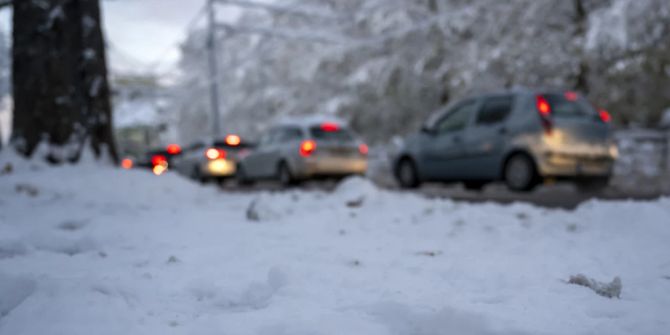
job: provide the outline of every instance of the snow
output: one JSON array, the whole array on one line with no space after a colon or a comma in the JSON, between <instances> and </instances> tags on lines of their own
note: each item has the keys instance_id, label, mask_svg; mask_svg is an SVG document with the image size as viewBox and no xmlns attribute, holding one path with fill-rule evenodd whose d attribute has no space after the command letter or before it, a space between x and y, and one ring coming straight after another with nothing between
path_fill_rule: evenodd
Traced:
<instances>
[{"instance_id":1,"label":"snow","mask_svg":"<svg viewBox=\"0 0 670 335\"><path fill-rule=\"evenodd\" d=\"M616 46L624 46L630 41L627 32L626 12L628 8L629 0L616 0L611 7L602 9L594 14L591 18L589 24L589 28L587 33L585 46L589 49L595 49L601 44L612 44Z\"/></svg>"},{"instance_id":2,"label":"snow","mask_svg":"<svg viewBox=\"0 0 670 335\"><path fill-rule=\"evenodd\" d=\"M7 96L0 96L0 146L8 144L11 132L13 100L8 94Z\"/></svg>"},{"instance_id":3,"label":"snow","mask_svg":"<svg viewBox=\"0 0 670 335\"><path fill-rule=\"evenodd\" d=\"M158 178L143 170L122 171L88 160L78 166L49 167L37 162L26 162L4 151L0 155L0 168L11 162L15 167L10 174L0 175L0 334L503 334L665 334L669 333L670 241L670 198L653 201L589 201L573 211L546 209L520 203L508 205L463 203L383 190L362 178L348 178L332 191L227 191L190 182L170 173ZM566 283L571 277L581 274L601 283L620 277L622 285L621 299L600 297L589 288ZM264 210L261 220L249 220L246 213L252 202ZM32 186L37 192L18 191L17 185Z\"/></svg>"},{"instance_id":4,"label":"snow","mask_svg":"<svg viewBox=\"0 0 670 335\"><path fill-rule=\"evenodd\" d=\"M118 128L153 125L157 124L159 121L159 112L155 102L147 98L148 99L125 100L119 101L114 108L114 126Z\"/></svg>"}]
</instances>

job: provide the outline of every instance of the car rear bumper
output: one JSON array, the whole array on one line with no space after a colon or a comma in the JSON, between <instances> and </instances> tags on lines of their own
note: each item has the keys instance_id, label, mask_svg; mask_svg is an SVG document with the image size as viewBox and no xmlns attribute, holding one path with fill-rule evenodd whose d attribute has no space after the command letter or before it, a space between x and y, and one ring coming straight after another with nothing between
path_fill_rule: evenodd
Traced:
<instances>
[{"instance_id":1,"label":"car rear bumper","mask_svg":"<svg viewBox=\"0 0 670 335\"><path fill-rule=\"evenodd\" d=\"M582 177L601 177L611 175L615 160L610 155L585 155L550 152L546 152L537 160L539 173L542 177L573 177L577 178Z\"/></svg>"},{"instance_id":2,"label":"car rear bumper","mask_svg":"<svg viewBox=\"0 0 670 335\"><path fill-rule=\"evenodd\" d=\"M330 176L342 176L358 174L365 174L367 170L367 158L361 157L311 157L303 159L296 172L297 176L303 178Z\"/></svg>"},{"instance_id":3,"label":"car rear bumper","mask_svg":"<svg viewBox=\"0 0 670 335\"><path fill-rule=\"evenodd\" d=\"M216 159L218 160L213 160L203 163L201 167L201 172L203 176L210 177L230 177L235 175L236 171L236 162L231 160L223 159Z\"/></svg>"}]
</instances>

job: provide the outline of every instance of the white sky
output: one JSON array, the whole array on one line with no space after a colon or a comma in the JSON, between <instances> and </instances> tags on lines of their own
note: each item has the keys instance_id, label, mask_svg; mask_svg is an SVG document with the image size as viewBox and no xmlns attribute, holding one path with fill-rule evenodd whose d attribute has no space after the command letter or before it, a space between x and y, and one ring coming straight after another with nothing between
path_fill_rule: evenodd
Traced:
<instances>
[{"instance_id":1,"label":"white sky","mask_svg":"<svg viewBox=\"0 0 670 335\"><path fill-rule=\"evenodd\" d=\"M205 0L102 0L103 7L102 12L106 37L113 50L109 50L111 69L142 71L144 67L149 70L152 64L160 63L159 71L164 70L175 64L179 57L178 44L185 39L186 28L205 3ZM239 11L231 7L216 6L221 20L233 20L239 15ZM8 10L2 10L0 14L0 28L7 33L11 27L11 17ZM200 25L204 24L204 17L199 21Z\"/></svg>"}]
</instances>

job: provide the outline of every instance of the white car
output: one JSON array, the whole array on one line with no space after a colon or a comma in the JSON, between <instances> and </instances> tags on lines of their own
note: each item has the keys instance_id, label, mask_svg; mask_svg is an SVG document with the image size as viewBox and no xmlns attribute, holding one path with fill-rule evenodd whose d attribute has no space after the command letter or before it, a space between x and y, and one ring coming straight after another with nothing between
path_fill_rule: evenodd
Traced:
<instances>
[{"instance_id":1,"label":"white car","mask_svg":"<svg viewBox=\"0 0 670 335\"><path fill-rule=\"evenodd\" d=\"M203 182L214 180L222 182L235 176L237 169L237 162L240 157L248 153L253 148L253 144L243 142L239 135L229 134L223 140L207 141L198 141L185 148L179 158L174 161L175 168L179 173L199 181Z\"/></svg>"},{"instance_id":2,"label":"white car","mask_svg":"<svg viewBox=\"0 0 670 335\"><path fill-rule=\"evenodd\" d=\"M305 180L319 178L338 178L353 175L364 175L367 169L367 162L368 148L347 126L337 122L325 122L305 121L303 122L283 122L267 130L259 142L257 148L239 161L237 174L239 182L244 184L263 179L274 179L279 181L284 185L294 184Z\"/></svg>"}]
</instances>

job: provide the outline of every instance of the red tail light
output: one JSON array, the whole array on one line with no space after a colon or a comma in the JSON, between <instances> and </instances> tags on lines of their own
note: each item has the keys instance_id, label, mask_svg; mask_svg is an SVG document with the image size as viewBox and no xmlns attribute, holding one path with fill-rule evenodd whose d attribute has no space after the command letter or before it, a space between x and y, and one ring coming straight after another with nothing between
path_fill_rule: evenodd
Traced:
<instances>
[{"instance_id":1,"label":"red tail light","mask_svg":"<svg viewBox=\"0 0 670 335\"><path fill-rule=\"evenodd\" d=\"M241 144L241 140L240 136L232 134L225 137L225 143L230 146L238 146Z\"/></svg>"},{"instance_id":2,"label":"red tail light","mask_svg":"<svg viewBox=\"0 0 670 335\"><path fill-rule=\"evenodd\" d=\"M122 168L127 170L132 168L134 164L132 160L133 159L126 158L121 161L121 164Z\"/></svg>"},{"instance_id":3,"label":"red tail light","mask_svg":"<svg viewBox=\"0 0 670 335\"><path fill-rule=\"evenodd\" d=\"M180 146L176 144L169 144L167 147L167 153L171 155L175 155L180 154L182 150Z\"/></svg>"},{"instance_id":4,"label":"red tail light","mask_svg":"<svg viewBox=\"0 0 670 335\"><path fill-rule=\"evenodd\" d=\"M363 155L367 155L369 151L369 147L365 144L360 144L359 147L359 152Z\"/></svg>"},{"instance_id":5,"label":"red tail light","mask_svg":"<svg viewBox=\"0 0 670 335\"><path fill-rule=\"evenodd\" d=\"M163 165L167 164L167 160L165 156L161 155L155 155L153 156L152 157L151 162L153 166Z\"/></svg>"},{"instance_id":6,"label":"red tail light","mask_svg":"<svg viewBox=\"0 0 670 335\"><path fill-rule=\"evenodd\" d=\"M542 125L547 135L551 134L553 126L551 119L551 107L545 97L539 94L536 98L536 107L539 114L541 118Z\"/></svg>"},{"instance_id":7,"label":"red tail light","mask_svg":"<svg viewBox=\"0 0 670 335\"><path fill-rule=\"evenodd\" d=\"M315 141L313 140L303 140L300 146L300 155L304 157L309 157L316 150L317 146Z\"/></svg>"},{"instance_id":8,"label":"red tail light","mask_svg":"<svg viewBox=\"0 0 670 335\"><path fill-rule=\"evenodd\" d=\"M611 115L605 110L604 109L600 109L599 112L599 116L601 120L605 123L607 123L611 122Z\"/></svg>"},{"instance_id":9,"label":"red tail light","mask_svg":"<svg viewBox=\"0 0 670 335\"><path fill-rule=\"evenodd\" d=\"M340 127L339 126L338 124L329 122L328 122L321 124L321 129L326 132L334 132L338 131Z\"/></svg>"},{"instance_id":10,"label":"red tail light","mask_svg":"<svg viewBox=\"0 0 670 335\"><path fill-rule=\"evenodd\" d=\"M205 151L205 156L210 160L225 159L226 157L226 151L225 151L221 149L214 148L210 148Z\"/></svg>"},{"instance_id":11,"label":"red tail light","mask_svg":"<svg viewBox=\"0 0 670 335\"><path fill-rule=\"evenodd\" d=\"M551 114L551 108L548 102L543 96L539 95L536 98L536 103L537 109L541 116L544 117L549 117Z\"/></svg>"}]
</instances>

